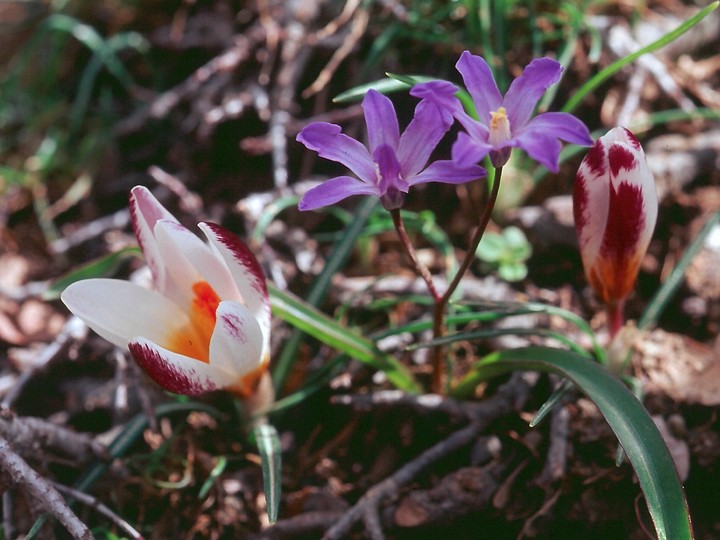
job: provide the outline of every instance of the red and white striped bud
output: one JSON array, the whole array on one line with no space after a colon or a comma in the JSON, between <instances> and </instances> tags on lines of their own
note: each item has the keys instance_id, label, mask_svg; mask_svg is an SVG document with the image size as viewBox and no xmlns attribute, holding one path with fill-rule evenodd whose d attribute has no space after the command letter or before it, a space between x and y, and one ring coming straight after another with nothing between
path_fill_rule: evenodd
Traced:
<instances>
[{"instance_id":1,"label":"red and white striped bud","mask_svg":"<svg viewBox=\"0 0 720 540\"><path fill-rule=\"evenodd\" d=\"M595 142L582 162L576 176L573 199L575 224L579 240L581 255L587 279L599 297L609 306L621 306L634 288L641 262L647 250L657 219L658 203L654 179L641 146L632 133L624 127L616 127Z\"/></svg>"}]
</instances>

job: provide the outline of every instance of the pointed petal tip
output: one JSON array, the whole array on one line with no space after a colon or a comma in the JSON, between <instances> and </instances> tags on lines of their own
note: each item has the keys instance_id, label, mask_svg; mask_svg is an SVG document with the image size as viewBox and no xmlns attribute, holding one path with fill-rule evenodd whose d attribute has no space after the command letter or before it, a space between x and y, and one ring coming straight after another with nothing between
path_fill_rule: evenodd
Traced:
<instances>
[{"instance_id":1,"label":"pointed petal tip","mask_svg":"<svg viewBox=\"0 0 720 540\"><path fill-rule=\"evenodd\" d=\"M233 259L239 264L239 267L247 278L251 287L264 298L265 302L269 302L266 279L259 262L248 246L235 234L221 226L211 222L202 222L198 225L206 235L211 236L232 255Z\"/></svg>"}]
</instances>

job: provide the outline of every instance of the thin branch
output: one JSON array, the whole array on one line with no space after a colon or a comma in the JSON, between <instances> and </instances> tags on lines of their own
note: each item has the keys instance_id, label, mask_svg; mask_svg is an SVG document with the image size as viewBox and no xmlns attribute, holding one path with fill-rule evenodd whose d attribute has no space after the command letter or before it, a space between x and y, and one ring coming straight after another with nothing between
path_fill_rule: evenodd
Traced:
<instances>
[{"instance_id":1,"label":"thin branch","mask_svg":"<svg viewBox=\"0 0 720 540\"><path fill-rule=\"evenodd\" d=\"M8 410L0 412L0 434L13 445L16 450L24 455L50 450L58 451L61 455L73 458L78 463L84 463L96 458L102 459L107 457L106 447L86 434L80 433L40 418L30 417L17 417Z\"/></svg>"},{"instance_id":2,"label":"thin branch","mask_svg":"<svg viewBox=\"0 0 720 540\"><path fill-rule=\"evenodd\" d=\"M60 492L70 497L75 499L85 505L94 509L109 519L125 532L131 538L137 540L142 540L145 538L126 521L115 513L108 507L89 494L82 492L68 486L53 482L52 485Z\"/></svg>"},{"instance_id":3,"label":"thin branch","mask_svg":"<svg viewBox=\"0 0 720 540\"><path fill-rule=\"evenodd\" d=\"M32 367L23 372L16 382L11 391L6 394L0 406L2 409L9 409L14 401L19 396L23 389L25 384L33 377L36 372L47 367L47 365L60 355L71 342L83 339L87 335L88 329L84 322L77 317L71 316L67 321L60 332L52 343L48 344L39 354L33 363Z\"/></svg>"},{"instance_id":4,"label":"thin branch","mask_svg":"<svg viewBox=\"0 0 720 540\"><path fill-rule=\"evenodd\" d=\"M525 401L536 376L530 373L517 373L498 390L497 394L479 403L471 423L433 446L405 465L389 477L374 486L332 527L323 535L323 540L338 540L346 538L352 528L358 521L368 519L373 523L376 517L365 518L367 513L377 513L379 504L384 500L397 493L399 489L411 482L421 472L450 453L472 442L495 419L516 410Z\"/></svg>"},{"instance_id":5,"label":"thin branch","mask_svg":"<svg viewBox=\"0 0 720 540\"><path fill-rule=\"evenodd\" d=\"M4 438L0 437L0 468L12 483L22 489L32 498L36 500L41 504L42 508L54 516L67 530L73 538L84 540L92 540L93 536L89 529L70 509L56 489L33 469L19 456L12 450L9 443Z\"/></svg>"}]
</instances>

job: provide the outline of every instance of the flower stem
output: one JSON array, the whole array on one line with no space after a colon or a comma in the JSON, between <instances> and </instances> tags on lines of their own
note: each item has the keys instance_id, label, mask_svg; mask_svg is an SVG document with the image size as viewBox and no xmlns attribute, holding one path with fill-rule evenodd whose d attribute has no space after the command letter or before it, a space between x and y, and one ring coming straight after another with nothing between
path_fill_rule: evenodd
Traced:
<instances>
[{"instance_id":1,"label":"flower stem","mask_svg":"<svg viewBox=\"0 0 720 540\"><path fill-rule=\"evenodd\" d=\"M425 282L429 291L433 298L434 302L438 302L440 296L433 282L431 274L429 270L418 258L415 250L409 238L405 228L401 213L399 209L394 209L390 211L397 234L408 258L414 267L415 271L420 275Z\"/></svg>"},{"instance_id":2,"label":"flower stem","mask_svg":"<svg viewBox=\"0 0 720 540\"><path fill-rule=\"evenodd\" d=\"M492 186L487 203L481 216L477 227L472 237L466 254L457 272L442 297L435 299L433 318L433 335L435 339L442 337L445 331L445 322L446 306L475 257L475 253L490 220L498 196L502 173L502 167L498 167L495 171ZM437 345L432 350L432 391L436 393L443 393L444 388L443 373L444 366L442 345Z\"/></svg>"},{"instance_id":3,"label":"flower stem","mask_svg":"<svg viewBox=\"0 0 720 540\"><path fill-rule=\"evenodd\" d=\"M612 303L607 305L606 309L607 317L607 324L609 335L611 340L622 328L624 325L624 300Z\"/></svg>"}]
</instances>

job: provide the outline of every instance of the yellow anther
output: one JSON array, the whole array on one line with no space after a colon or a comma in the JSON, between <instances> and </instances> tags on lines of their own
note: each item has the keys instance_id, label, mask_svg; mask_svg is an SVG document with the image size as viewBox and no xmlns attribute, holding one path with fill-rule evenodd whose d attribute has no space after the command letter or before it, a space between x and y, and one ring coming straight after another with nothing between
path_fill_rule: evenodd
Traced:
<instances>
[{"instance_id":1,"label":"yellow anther","mask_svg":"<svg viewBox=\"0 0 720 540\"><path fill-rule=\"evenodd\" d=\"M498 129L500 122L507 121L507 110L503 107L499 107L497 111L491 112L491 129Z\"/></svg>"}]
</instances>

